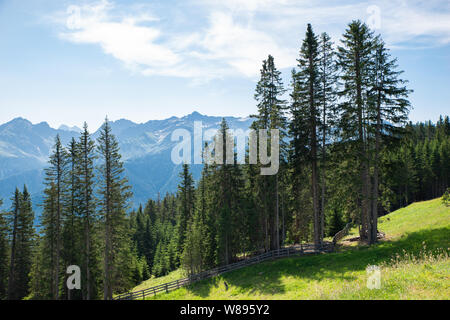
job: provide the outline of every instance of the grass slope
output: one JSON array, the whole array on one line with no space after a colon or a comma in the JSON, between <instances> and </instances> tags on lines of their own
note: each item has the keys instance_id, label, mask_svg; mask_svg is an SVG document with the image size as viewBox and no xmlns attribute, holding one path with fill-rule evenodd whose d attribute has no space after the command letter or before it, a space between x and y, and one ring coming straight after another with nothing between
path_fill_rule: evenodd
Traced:
<instances>
[{"instance_id":1,"label":"grass slope","mask_svg":"<svg viewBox=\"0 0 450 320\"><path fill-rule=\"evenodd\" d=\"M166 294L160 294L148 299L323 299L450 299L450 260L448 256L450 249L450 207L445 207L439 199L429 201L419 202L380 218L379 229L386 233L387 239L374 246L345 246L335 253L282 259L263 263L238 270L179 289ZM381 289L369 290L366 285L367 277L366 268L369 264L381 266ZM134 289L140 289L157 284L154 278ZM228 283L229 289L225 290L224 281ZM168 277L182 274L176 273ZM354 235L357 230L351 230Z\"/></svg>"}]
</instances>

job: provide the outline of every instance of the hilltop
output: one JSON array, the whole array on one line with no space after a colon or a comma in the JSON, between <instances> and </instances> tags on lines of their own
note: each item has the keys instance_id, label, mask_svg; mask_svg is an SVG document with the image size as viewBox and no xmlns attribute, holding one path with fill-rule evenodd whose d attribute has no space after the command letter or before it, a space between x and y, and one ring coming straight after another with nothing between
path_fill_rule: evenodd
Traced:
<instances>
[{"instance_id":1,"label":"hilltop","mask_svg":"<svg viewBox=\"0 0 450 320\"><path fill-rule=\"evenodd\" d=\"M167 294L160 294L149 299L330 299L447 299L450 295L450 260L448 256L450 249L450 208L443 205L440 198L428 201L415 203L394 212L379 219L379 229L386 233L386 238L373 247L361 245L353 246L341 245L336 253L282 259L263 263L238 270L173 291ZM367 265L376 265L381 267L381 289L369 290L366 286L367 277L366 270ZM139 290L181 277L182 273L178 270L165 277L148 280L131 291ZM225 290L224 281L228 283L229 289ZM355 229L347 238L354 236Z\"/></svg>"}]
</instances>

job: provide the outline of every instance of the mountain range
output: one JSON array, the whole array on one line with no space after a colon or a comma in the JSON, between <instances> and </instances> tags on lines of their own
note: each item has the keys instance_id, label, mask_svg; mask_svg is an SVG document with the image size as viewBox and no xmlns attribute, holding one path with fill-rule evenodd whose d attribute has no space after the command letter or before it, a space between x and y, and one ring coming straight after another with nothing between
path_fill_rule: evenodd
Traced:
<instances>
[{"instance_id":1,"label":"mountain range","mask_svg":"<svg viewBox=\"0 0 450 320\"><path fill-rule=\"evenodd\" d=\"M231 129L248 129L253 120L249 118L207 116L196 112L182 117L173 117L162 120L150 120L144 123L137 123L124 119L110 122L113 134L117 137L124 162L125 172L129 180L133 193L132 205L135 207L146 202L150 198L156 199L159 194L162 198L167 192L176 192L179 179L180 165L174 164L171 160L171 152L174 145L178 143L171 140L171 134L176 129L186 129L193 135L194 121L202 121L203 130L212 129L218 129L223 118L227 121L228 125ZM56 129L52 128L45 122L34 124L23 118L16 118L0 126L0 197L4 202L3 209L10 207L10 199L16 187L22 188L25 183L31 194L35 210L39 212L42 200L44 172L44 168L48 166L48 159L57 134L59 135L63 144L67 146L72 137L79 138L81 128L63 125ZM195 180L199 179L202 165L192 165L192 172ZM91 134L94 139L98 138L100 128Z\"/></svg>"}]
</instances>

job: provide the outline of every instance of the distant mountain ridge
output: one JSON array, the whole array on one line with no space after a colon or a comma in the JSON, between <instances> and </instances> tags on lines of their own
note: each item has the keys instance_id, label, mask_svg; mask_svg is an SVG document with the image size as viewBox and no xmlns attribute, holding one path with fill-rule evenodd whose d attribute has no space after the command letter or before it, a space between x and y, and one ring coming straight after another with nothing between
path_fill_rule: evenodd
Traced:
<instances>
[{"instance_id":1,"label":"distant mountain ridge","mask_svg":"<svg viewBox=\"0 0 450 320\"><path fill-rule=\"evenodd\" d=\"M177 142L171 142L171 134L175 129L182 128L193 133L194 121L202 121L203 130L212 129L218 129L223 117L231 129L248 129L254 120L246 118L209 116L194 112L182 117L172 117L162 120L150 120L144 123L136 123L126 119L111 121L111 127L119 142L125 169L134 193L133 204L145 203L148 198L157 198L158 192L162 197L167 192L175 192L177 189L180 166L173 164L170 157L172 148ZM62 142L66 147L73 137L78 138L81 128L62 125L57 129L52 128L45 122L34 124L23 118L16 118L0 126L0 197L4 202L4 208L10 206L10 199L16 187L22 188L25 183L32 195L32 199L37 209L41 201L43 187L43 170L48 164L48 160L56 135L59 134ZM193 177L198 179L202 167L201 165L192 165ZM95 140L99 135L99 128L91 134Z\"/></svg>"}]
</instances>

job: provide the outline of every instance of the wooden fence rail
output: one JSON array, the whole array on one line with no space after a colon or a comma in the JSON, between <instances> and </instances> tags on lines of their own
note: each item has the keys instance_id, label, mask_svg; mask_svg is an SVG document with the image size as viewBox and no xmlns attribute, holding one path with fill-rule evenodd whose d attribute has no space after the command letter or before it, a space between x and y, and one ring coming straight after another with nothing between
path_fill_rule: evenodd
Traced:
<instances>
[{"instance_id":1,"label":"wooden fence rail","mask_svg":"<svg viewBox=\"0 0 450 320\"><path fill-rule=\"evenodd\" d=\"M329 252L333 250L333 243L325 243L319 248L315 248L314 244L306 244L269 251L265 253L244 259L238 262L226 265L209 270L184 278L147 288L142 290L120 294L113 298L115 300L125 300L144 299L148 296L156 295L158 293L163 292L167 293L171 291L190 284L228 272L239 269L243 267L269 260L294 255L311 254L323 252Z\"/></svg>"},{"instance_id":2,"label":"wooden fence rail","mask_svg":"<svg viewBox=\"0 0 450 320\"><path fill-rule=\"evenodd\" d=\"M343 230L342 230L335 234L335 235L332 240L332 244L334 245L347 235L350 229L351 223L347 223Z\"/></svg>"}]
</instances>

